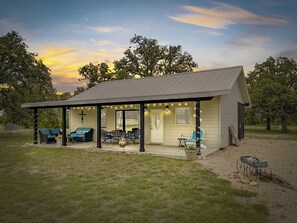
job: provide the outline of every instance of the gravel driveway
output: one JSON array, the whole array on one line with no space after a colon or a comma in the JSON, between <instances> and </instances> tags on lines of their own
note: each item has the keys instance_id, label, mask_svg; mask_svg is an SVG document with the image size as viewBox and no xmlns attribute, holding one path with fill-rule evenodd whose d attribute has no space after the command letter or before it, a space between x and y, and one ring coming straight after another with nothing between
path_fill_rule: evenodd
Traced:
<instances>
[{"instance_id":1,"label":"gravel driveway","mask_svg":"<svg viewBox=\"0 0 297 223\"><path fill-rule=\"evenodd\" d=\"M267 139L246 139L242 140L239 147L231 146L211 154L204 159L196 161L219 175L221 178L229 180L234 187L245 189L256 192L258 196L242 201L248 203L262 203L268 206L270 217L270 222L297 222L297 141L291 141ZM252 186L241 176L237 174L236 167L236 163L240 156L244 156L247 155L263 157L268 163L272 170L274 182L268 181L257 180L258 186ZM276 183L275 178L289 184ZM293 189L289 188L290 185Z\"/></svg>"}]
</instances>

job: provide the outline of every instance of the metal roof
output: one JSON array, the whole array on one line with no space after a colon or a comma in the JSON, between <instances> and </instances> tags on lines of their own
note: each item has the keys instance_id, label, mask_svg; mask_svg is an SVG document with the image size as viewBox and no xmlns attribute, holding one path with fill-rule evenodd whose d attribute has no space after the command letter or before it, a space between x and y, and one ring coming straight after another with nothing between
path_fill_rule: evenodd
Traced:
<instances>
[{"instance_id":1,"label":"metal roof","mask_svg":"<svg viewBox=\"0 0 297 223\"><path fill-rule=\"evenodd\" d=\"M177 74L134 79L107 81L99 84L67 100L61 101L54 101L22 104L22 107L58 107L65 106L107 104L142 102L168 100L182 100L182 99L211 97L230 93L235 82L240 76L242 85L239 85L246 89L242 90L245 103L250 103L248 93L246 87L242 66L236 66L238 67L233 67L202 71Z\"/></svg>"}]
</instances>

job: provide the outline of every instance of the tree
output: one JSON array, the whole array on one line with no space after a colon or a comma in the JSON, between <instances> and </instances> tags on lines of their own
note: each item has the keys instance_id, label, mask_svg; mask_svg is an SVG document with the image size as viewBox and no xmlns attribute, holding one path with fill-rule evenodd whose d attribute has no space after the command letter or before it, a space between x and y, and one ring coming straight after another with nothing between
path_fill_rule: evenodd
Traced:
<instances>
[{"instance_id":1,"label":"tree","mask_svg":"<svg viewBox=\"0 0 297 223\"><path fill-rule=\"evenodd\" d=\"M43 63L42 61L36 59L37 54L28 52L27 49L28 48L23 39L17 32L13 31L0 37L0 103L4 109L7 120L18 124L29 125L32 120L32 113L26 109L20 109L22 103L29 102L34 102L50 100L54 97L54 90L51 82L50 71ZM43 114L47 114L47 112L43 112Z\"/></svg>"},{"instance_id":2,"label":"tree","mask_svg":"<svg viewBox=\"0 0 297 223\"><path fill-rule=\"evenodd\" d=\"M137 77L143 77L163 75L193 71L197 66L190 54L186 52L182 52L182 48L180 45L174 46L161 46L157 40L135 35L130 41L130 46L124 53L124 57L118 61L114 60L114 73L110 70L107 64L103 63L96 65L90 63L80 68L79 69L79 73L83 78L78 80L88 80L87 89L103 81L126 79L129 79ZM78 87L74 94L80 93L87 88L82 87Z\"/></svg>"},{"instance_id":3,"label":"tree","mask_svg":"<svg viewBox=\"0 0 297 223\"><path fill-rule=\"evenodd\" d=\"M112 74L107 64L105 63L103 63L96 65L90 62L90 63L79 68L78 73L84 78L80 79L79 80L79 81L84 80L88 80L87 87L88 88L92 87L99 83L103 81L107 81L111 79L112 79ZM81 87L80 89L76 89L79 90L83 90Z\"/></svg>"},{"instance_id":4,"label":"tree","mask_svg":"<svg viewBox=\"0 0 297 223\"><path fill-rule=\"evenodd\" d=\"M255 69L248 74L247 83L251 96L253 108L252 109L260 111L266 118L267 125L266 129L270 130L270 119L280 118L283 133L288 132L287 125L287 120L290 115L296 114L297 104L297 65L295 60L284 57L280 57L276 59L269 57L265 62L255 65Z\"/></svg>"},{"instance_id":5,"label":"tree","mask_svg":"<svg viewBox=\"0 0 297 223\"><path fill-rule=\"evenodd\" d=\"M74 92L74 95L76 95L80 93L81 93L86 90L86 88L82 86L77 86L77 88Z\"/></svg>"},{"instance_id":6,"label":"tree","mask_svg":"<svg viewBox=\"0 0 297 223\"><path fill-rule=\"evenodd\" d=\"M192 56L186 52L182 52L182 48L180 45L176 46L163 46L159 45L157 40L135 35L130 41L130 45L128 49L124 52L124 57L118 61L114 61L115 75L121 75L125 74L124 79L133 78L138 75L140 77L156 76L160 75L164 75L182 72L189 72L194 70L192 69L197 67L197 64L193 60Z\"/></svg>"}]
</instances>

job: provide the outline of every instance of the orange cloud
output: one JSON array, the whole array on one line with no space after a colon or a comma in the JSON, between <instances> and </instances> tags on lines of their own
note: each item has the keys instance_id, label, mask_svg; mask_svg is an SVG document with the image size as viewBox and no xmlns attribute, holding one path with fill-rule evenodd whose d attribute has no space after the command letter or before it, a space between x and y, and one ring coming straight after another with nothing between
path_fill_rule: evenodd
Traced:
<instances>
[{"instance_id":1,"label":"orange cloud","mask_svg":"<svg viewBox=\"0 0 297 223\"><path fill-rule=\"evenodd\" d=\"M190 6L183 6L187 13L176 16L170 16L169 18L179 22L200 26L215 29L223 29L230 25L235 24L241 24L264 25L280 25L287 24L288 20L282 18L271 16L266 16L258 15L238 7L227 4L221 3L214 3L216 7L210 8L206 8Z\"/></svg>"},{"instance_id":2,"label":"orange cloud","mask_svg":"<svg viewBox=\"0 0 297 223\"><path fill-rule=\"evenodd\" d=\"M113 61L122 57L123 55L123 48L115 47L96 47L96 45L91 49L84 47L75 47L83 44L77 44L71 43L70 45L61 47L59 45L61 44L49 44L43 45L41 49L38 49L39 55L38 57L43 60L44 64L50 68L51 70L53 85L57 85L74 86L73 90L78 86L82 85L83 83L77 80L82 77L78 74L78 69L83 66L91 62L94 63L99 63L104 62L108 64L113 69Z\"/></svg>"}]
</instances>

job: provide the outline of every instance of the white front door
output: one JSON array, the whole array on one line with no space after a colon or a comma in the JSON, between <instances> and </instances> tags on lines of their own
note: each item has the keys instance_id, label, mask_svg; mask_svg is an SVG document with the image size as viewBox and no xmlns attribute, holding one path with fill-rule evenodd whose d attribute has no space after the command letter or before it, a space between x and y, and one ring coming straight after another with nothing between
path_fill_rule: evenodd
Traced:
<instances>
[{"instance_id":1,"label":"white front door","mask_svg":"<svg viewBox=\"0 0 297 223\"><path fill-rule=\"evenodd\" d=\"M157 143L159 144L164 143L164 125L163 110L151 110L150 113L150 126L151 132L150 130L151 143Z\"/></svg>"}]
</instances>

